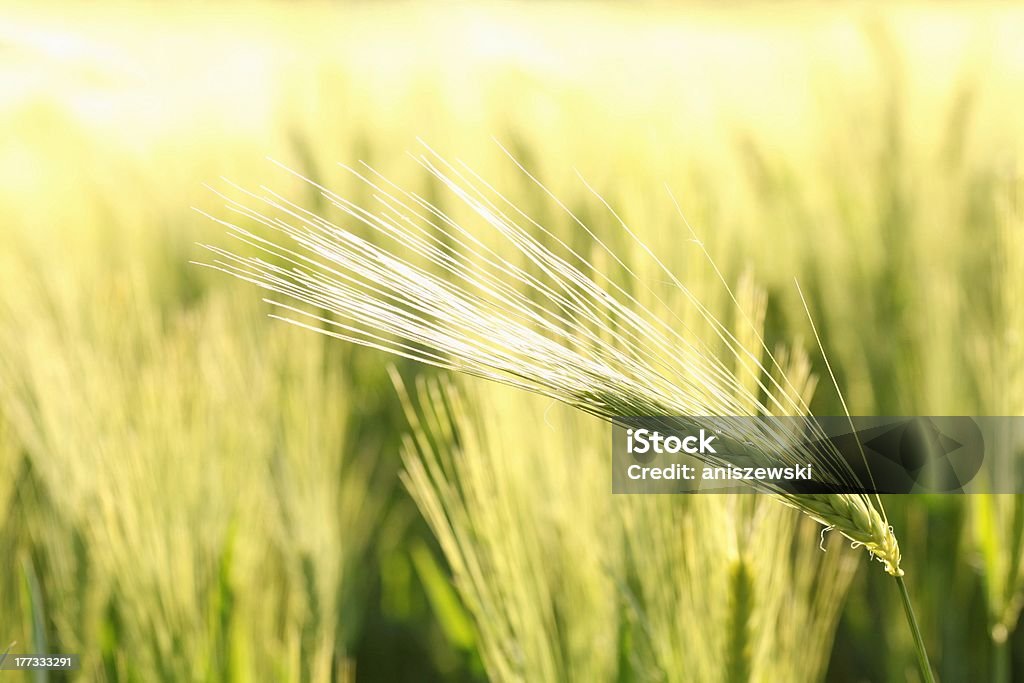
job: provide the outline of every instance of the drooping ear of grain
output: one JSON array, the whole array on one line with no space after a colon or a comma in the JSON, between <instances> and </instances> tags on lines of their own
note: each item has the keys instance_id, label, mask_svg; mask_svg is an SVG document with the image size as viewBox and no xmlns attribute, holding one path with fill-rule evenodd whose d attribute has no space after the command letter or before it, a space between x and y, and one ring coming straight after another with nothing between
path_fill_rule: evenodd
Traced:
<instances>
[{"instance_id":1,"label":"drooping ear of grain","mask_svg":"<svg viewBox=\"0 0 1024 683\"><path fill-rule=\"evenodd\" d=\"M239 253L210 245L214 257L209 266L255 284L275 294L276 317L308 329L437 367L493 380L549 397L610 421L619 416L804 415L808 410L800 393L779 380L777 359L768 352L760 330L765 308L749 288L740 294L751 301L733 328L722 322L619 217L597 193L593 198L617 222L619 239L630 245L638 263L627 262L572 214L568 213L591 242L634 278L628 289L597 270L580 249L573 248L504 197L465 165L451 163L429 150L417 159L455 201L469 211L472 229L452 221L444 211L366 168L353 172L375 190L376 208L360 206L317 185L328 203L375 238L371 240L315 214L268 189L256 193L234 188L227 207L252 229L220 220L242 244ZM784 501L863 547L894 576L901 576L899 548L878 498L859 494L815 497L783 495ZM754 445L764 464L783 464L815 455L777 446L780 440L753 431L736 435ZM668 283L675 308L655 293L656 310L642 304L630 289L654 291L636 272L640 269ZM840 482L850 472L842 457L824 461L818 456L817 469ZM700 322L702 335L680 323L679 311ZM783 493L768 483L762 489Z\"/></svg>"}]
</instances>

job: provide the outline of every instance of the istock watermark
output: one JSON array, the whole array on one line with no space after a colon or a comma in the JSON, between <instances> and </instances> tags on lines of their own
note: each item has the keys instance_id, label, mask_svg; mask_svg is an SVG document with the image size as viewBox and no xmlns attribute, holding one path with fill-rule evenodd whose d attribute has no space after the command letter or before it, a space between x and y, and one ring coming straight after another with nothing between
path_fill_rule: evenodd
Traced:
<instances>
[{"instance_id":1,"label":"istock watermark","mask_svg":"<svg viewBox=\"0 0 1024 683\"><path fill-rule=\"evenodd\" d=\"M897 494L920 493L1024 493L1024 417L917 416L765 417L729 416L683 417L617 417L612 431L613 493L874 493Z\"/></svg>"},{"instance_id":2,"label":"istock watermark","mask_svg":"<svg viewBox=\"0 0 1024 683\"><path fill-rule=\"evenodd\" d=\"M680 436L673 434L664 437L659 431L640 428L636 430L627 429L627 452L631 454L662 453L717 454L711 443L718 437L715 435L708 435L704 429L700 429L698 435Z\"/></svg>"}]
</instances>

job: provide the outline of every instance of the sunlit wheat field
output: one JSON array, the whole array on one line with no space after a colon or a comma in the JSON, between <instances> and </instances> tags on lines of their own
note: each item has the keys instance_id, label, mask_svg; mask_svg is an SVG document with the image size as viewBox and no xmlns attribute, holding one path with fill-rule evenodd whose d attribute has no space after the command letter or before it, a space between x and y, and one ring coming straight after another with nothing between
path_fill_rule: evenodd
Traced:
<instances>
[{"instance_id":1,"label":"sunlit wheat field","mask_svg":"<svg viewBox=\"0 0 1024 683\"><path fill-rule=\"evenodd\" d=\"M239 245L215 219L232 221L221 193L271 192L371 241L380 236L337 208L317 185L369 209L381 192L356 176L373 171L428 202L525 273L539 264L512 251L421 162L425 155L461 165L536 223L533 238L586 256L593 276L701 340L740 379L748 368L677 286L677 278L752 356L777 358L779 377L819 415L864 415L1024 415L1024 7L1016 3L426 3L21 3L0 9L0 559L0 653L77 653L81 669L20 679L63 681L918 681L915 647L892 579L862 549L767 496L611 496L609 425L553 401L312 333L271 318L265 291L193 263ZM1016 626L1024 595L1024 507L1017 496L914 495L883 500L931 663L942 682L1024 679L1024 641ZM737 382L735 401L761 397L749 374Z\"/></svg>"}]
</instances>

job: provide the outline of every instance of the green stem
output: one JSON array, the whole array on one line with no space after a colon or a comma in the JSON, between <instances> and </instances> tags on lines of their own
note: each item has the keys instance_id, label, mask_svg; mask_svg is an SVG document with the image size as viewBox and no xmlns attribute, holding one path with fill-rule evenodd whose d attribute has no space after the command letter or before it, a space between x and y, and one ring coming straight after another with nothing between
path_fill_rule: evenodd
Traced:
<instances>
[{"instance_id":1,"label":"green stem","mask_svg":"<svg viewBox=\"0 0 1024 683\"><path fill-rule=\"evenodd\" d=\"M1006 640L997 640L993 639L993 683L1008 683L1010 680L1010 669L1009 665L1010 649Z\"/></svg>"},{"instance_id":2,"label":"green stem","mask_svg":"<svg viewBox=\"0 0 1024 683\"><path fill-rule=\"evenodd\" d=\"M935 679L932 671L922 637L911 603L905 581L903 577L895 577L899 587L903 605L907 620L912 632L923 681L926 683L935 683Z\"/></svg>"}]
</instances>

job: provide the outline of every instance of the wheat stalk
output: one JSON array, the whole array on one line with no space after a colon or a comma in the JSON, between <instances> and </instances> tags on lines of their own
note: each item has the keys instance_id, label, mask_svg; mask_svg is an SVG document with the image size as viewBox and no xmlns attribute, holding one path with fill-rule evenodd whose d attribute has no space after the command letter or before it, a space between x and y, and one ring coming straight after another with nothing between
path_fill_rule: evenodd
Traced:
<instances>
[{"instance_id":1,"label":"wheat stalk","mask_svg":"<svg viewBox=\"0 0 1024 683\"><path fill-rule=\"evenodd\" d=\"M429 149L415 159L468 213L479 232L454 219L437 204L395 185L364 164L361 169L346 168L370 188L377 208L369 210L290 170L315 188L341 215L372 235L372 240L310 211L265 187L254 193L229 184L237 200L222 194L228 209L254 225L253 230L212 216L257 255L246 255L204 244L216 257L208 265L283 296L266 300L278 309L273 317L318 332L430 365L496 381L555 399L608 420L630 416L805 415L809 408L776 380L778 365L766 348L767 367L681 282L596 193L632 243L675 288L713 337L702 339L642 278L563 204L558 204L591 242L591 252L612 261L632 278L630 290L606 275L585 256L515 206L463 163L449 163ZM861 494L794 495L765 482L757 486L866 549L893 577L902 577L899 546L879 498ZM801 452L781 434L756 433L739 421L735 426L764 462L784 463L813 456L816 473L836 483L856 482L842 457ZM722 345L735 362L733 367L710 348L711 341ZM660 317L640 301L640 295L665 309ZM266 228L278 237L261 237Z\"/></svg>"},{"instance_id":2,"label":"wheat stalk","mask_svg":"<svg viewBox=\"0 0 1024 683\"><path fill-rule=\"evenodd\" d=\"M217 219L237 238L264 255L246 256L205 244L217 257L209 265L289 298L268 300L280 310L273 317L328 335L436 366L508 384L553 398L606 419L638 415L691 416L748 414L751 406L763 414L803 414L807 408L771 379L764 380L766 368L665 268L666 273L728 349L748 363L757 388L767 392L764 401L744 385L744 378L708 349L708 345L659 318L622 287L592 268L590 262L506 201L467 169L424 154L418 162L534 267L531 272L504 257L432 203L394 186L368 168L354 172L371 187L381 207L373 213L308 180L338 210L374 232L390 249L336 225L264 187L260 194L233 187L251 205L225 197L229 209L288 238L277 243L237 224ZM783 501L867 549L893 576L901 576L899 546L878 501L860 494L795 495L775 490ZM760 454L766 461L792 462L793 454L773 451L772 435L748 434L752 441L766 444ZM815 464L838 481L850 481L838 458ZM524 221L566 253L560 256L519 224ZM301 307L301 303L329 311L331 318ZM423 262L399 256L403 249ZM605 245L580 223L599 247ZM630 272L629 267L613 253L609 255Z\"/></svg>"}]
</instances>

